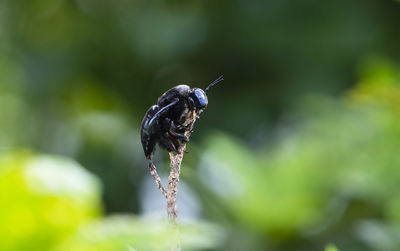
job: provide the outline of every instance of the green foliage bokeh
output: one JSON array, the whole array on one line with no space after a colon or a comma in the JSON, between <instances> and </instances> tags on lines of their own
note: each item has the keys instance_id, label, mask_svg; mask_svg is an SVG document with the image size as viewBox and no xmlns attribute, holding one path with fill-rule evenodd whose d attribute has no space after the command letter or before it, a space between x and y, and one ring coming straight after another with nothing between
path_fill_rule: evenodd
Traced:
<instances>
[{"instance_id":1,"label":"green foliage bokeh","mask_svg":"<svg viewBox=\"0 0 400 251\"><path fill-rule=\"evenodd\" d=\"M0 7L0 250L170 250L171 240L179 239L184 250L268 250L272 251L307 250L396 251L400 249L399 149L400 129L400 35L400 6L397 1L385 0L288 1L284 0L157 1L31 0L2 0ZM183 164L179 204L181 224L180 239L167 224L153 215L152 206L165 214L165 205L155 205L163 199L150 177L140 141L139 128L144 114L163 92L179 83L202 88L222 73L226 79L208 92L209 105L196 123ZM168 171L168 156L158 148L154 159L162 178ZM190 224L184 221L186 216L192 217Z\"/></svg>"},{"instance_id":2,"label":"green foliage bokeh","mask_svg":"<svg viewBox=\"0 0 400 251\"><path fill-rule=\"evenodd\" d=\"M100 189L99 180L90 174L77 164L64 158L48 156L39 156L23 151L2 155L0 161L0 200L2 204L0 211L0 220L2 227L0 231L1 240L0 245L0 250L49 250L60 243L65 238L77 230L80 225L98 217L101 211L101 203L99 199Z\"/></svg>"},{"instance_id":3,"label":"green foliage bokeh","mask_svg":"<svg viewBox=\"0 0 400 251\"><path fill-rule=\"evenodd\" d=\"M223 190L217 196L240 224L276 241L301 239L306 242L316 242L320 239L329 238L345 246L350 241L351 250L395 250L400 244L398 240L400 214L398 185L400 181L400 156L397 151L400 147L400 70L386 60L375 60L367 64L359 84L339 100L318 96L309 97L304 99L296 120L298 125L284 134L274 146L254 152L249 150L239 141L223 133L215 133L208 140L201 164L205 171L200 172L207 184L209 176L218 176L218 182L212 182L209 192ZM384 237L377 237L382 230Z\"/></svg>"}]
</instances>

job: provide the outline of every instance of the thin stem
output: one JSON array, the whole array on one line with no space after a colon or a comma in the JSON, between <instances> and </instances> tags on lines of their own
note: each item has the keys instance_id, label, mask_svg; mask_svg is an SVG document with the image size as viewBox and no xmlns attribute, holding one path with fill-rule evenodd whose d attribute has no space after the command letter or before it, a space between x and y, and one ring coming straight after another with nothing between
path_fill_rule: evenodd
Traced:
<instances>
[{"instance_id":1,"label":"thin stem","mask_svg":"<svg viewBox=\"0 0 400 251\"><path fill-rule=\"evenodd\" d=\"M171 152L169 153L171 162L171 168L169 177L168 182L167 203L167 212L169 220L175 224L177 224L177 221L178 213L176 204L178 187L179 179L181 164L183 157L183 150L182 152L178 154L174 154Z\"/></svg>"},{"instance_id":2,"label":"thin stem","mask_svg":"<svg viewBox=\"0 0 400 251\"><path fill-rule=\"evenodd\" d=\"M167 210L168 218L173 224L177 224L177 219L178 215L177 204L176 205L177 198L178 186L180 173L182 160L183 160L183 156L186 150L186 143L183 143L178 150L177 155L171 152L169 153L170 159L170 173L168 181L167 202ZM198 117L198 113L193 112L193 116L188 128L185 132L184 135L189 138L193 130L193 126L195 121Z\"/></svg>"},{"instance_id":3,"label":"thin stem","mask_svg":"<svg viewBox=\"0 0 400 251\"><path fill-rule=\"evenodd\" d=\"M158 174L155 166L152 161L153 160L149 160L149 164L150 174L152 175L156 182L156 184L158 188L163 194L167 199L167 191L163 186L161 182L160 176Z\"/></svg>"}]
</instances>

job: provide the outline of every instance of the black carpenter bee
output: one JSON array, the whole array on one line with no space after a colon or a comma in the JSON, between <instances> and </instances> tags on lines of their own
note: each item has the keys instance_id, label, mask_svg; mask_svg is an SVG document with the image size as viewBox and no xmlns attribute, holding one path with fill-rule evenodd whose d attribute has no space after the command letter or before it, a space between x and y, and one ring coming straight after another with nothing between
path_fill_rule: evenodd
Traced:
<instances>
[{"instance_id":1,"label":"black carpenter bee","mask_svg":"<svg viewBox=\"0 0 400 251\"><path fill-rule=\"evenodd\" d=\"M212 86L223 80L223 76L220 76L207 87L204 92L201 88L191 88L187 85L178 85L169 90L159 97L157 105L151 106L145 115L141 125L141 140L145 156L150 161L150 165L152 165L152 157L155 151L156 142L157 143L168 151L177 153L182 145L183 144L189 141L189 139L185 134L188 130L192 130L193 122L207 106L208 100L206 93Z\"/></svg>"}]
</instances>

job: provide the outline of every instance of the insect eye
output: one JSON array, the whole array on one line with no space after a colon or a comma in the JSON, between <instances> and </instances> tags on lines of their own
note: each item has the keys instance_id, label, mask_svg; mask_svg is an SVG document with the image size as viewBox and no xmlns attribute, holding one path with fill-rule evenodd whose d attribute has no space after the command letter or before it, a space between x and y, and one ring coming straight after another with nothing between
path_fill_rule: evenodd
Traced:
<instances>
[{"instance_id":1,"label":"insect eye","mask_svg":"<svg viewBox=\"0 0 400 251\"><path fill-rule=\"evenodd\" d=\"M199 107L202 108L206 107L208 102L207 96L206 95L204 91L200 89L195 89L194 92L196 99L197 102Z\"/></svg>"}]
</instances>

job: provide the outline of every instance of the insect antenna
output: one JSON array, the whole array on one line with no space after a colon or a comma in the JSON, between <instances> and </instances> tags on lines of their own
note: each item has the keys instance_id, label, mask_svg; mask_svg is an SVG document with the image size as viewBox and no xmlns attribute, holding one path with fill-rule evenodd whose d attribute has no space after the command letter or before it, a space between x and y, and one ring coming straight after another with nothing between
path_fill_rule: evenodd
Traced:
<instances>
[{"instance_id":1,"label":"insect antenna","mask_svg":"<svg viewBox=\"0 0 400 251\"><path fill-rule=\"evenodd\" d=\"M224 80L223 75L220 76L210 84L209 85L205 90L206 93L210 88L223 80Z\"/></svg>"}]
</instances>

